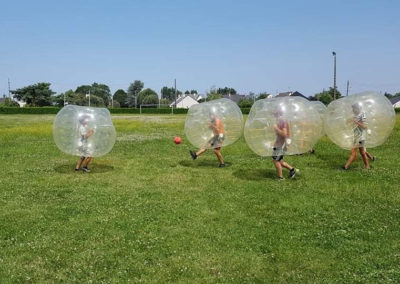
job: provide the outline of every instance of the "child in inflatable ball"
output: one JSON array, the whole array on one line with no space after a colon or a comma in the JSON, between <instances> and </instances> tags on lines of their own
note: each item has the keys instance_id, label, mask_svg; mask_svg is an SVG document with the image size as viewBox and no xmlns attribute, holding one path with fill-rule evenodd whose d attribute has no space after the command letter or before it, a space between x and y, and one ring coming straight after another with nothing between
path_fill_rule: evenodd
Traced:
<instances>
[{"instance_id":1,"label":"child in inflatable ball","mask_svg":"<svg viewBox=\"0 0 400 284\"><path fill-rule=\"evenodd\" d=\"M225 137L223 136L225 135L223 123L221 119L216 117L215 113L210 113L210 120L209 127L213 132L213 136L207 143L206 147L203 148L198 150L197 152L190 150L190 154L193 160L196 160L198 156L199 156L205 152L206 152L207 148L214 148L214 152L220 162L219 167L225 167L225 164L220 150Z\"/></svg>"},{"instance_id":2,"label":"child in inflatable ball","mask_svg":"<svg viewBox=\"0 0 400 284\"><path fill-rule=\"evenodd\" d=\"M88 138L92 136L94 133L94 129L92 128L88 129L88 116L85 115L79 118L79 127L78 129L80 138L79 145L79 151L81 155L80 159L79 159L75 168L76 172L80 170L82 164L84 163L84 165L81 169L85 172L90 172L90 169L88 168L89 164L92 160L92 159L89 148L88 142Z\"/></svg>"},{"instance_id":3,"label":"child in inflatable ball","mask_svg":"<svg viewBox=\"0 0 400 284\"><path fill-rule=\"evenodd\" d=\"M285 120L282 116L282 112L280 109L276 109L273 114L276 119L276 124L275 122L274 128L276 139L274 144L273 153L272 159L277 172L278 178L279 180L283 180L283 173L282 168L289 169L289 178L294 178L296 174L296 169L284 161L283 158L288 145L290 145L291 141L290 136L290 127L289 122Z\"/></svg>"}]
</instances>

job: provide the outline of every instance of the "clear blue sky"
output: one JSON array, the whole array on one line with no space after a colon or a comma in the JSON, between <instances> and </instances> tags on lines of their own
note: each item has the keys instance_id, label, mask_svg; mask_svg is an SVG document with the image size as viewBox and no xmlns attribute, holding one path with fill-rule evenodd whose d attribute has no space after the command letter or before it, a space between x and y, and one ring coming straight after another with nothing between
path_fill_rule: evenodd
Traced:
<instances>
[{"instance_id":1,"label":"clear blue sky","mask_svg":"<svg viewBox=\"0 0 400 284\"><path fill-rule=\"evenodd\" d=\"M108 84L114 93L118 88L127 89L130 83L137 79L144 81L145 86L160 92L162 86L172 86L175 77L180 90L195 89L204 94L211 87L233 87L241 93L266 91L274 94L278 91L297 90L306 95L311 95L333 85L333 50L337 52L337 86L342 93L346 91L346 81L350 81L350 93L368 90L395 92L400 91L400 1L322 1L190 1L101 1L6 1L0 0L0 95L8 93L7 81L10 77L12 90L41 81L50 82L54 91L59 92L95 82Z\"/></svg>"}]
</instances>

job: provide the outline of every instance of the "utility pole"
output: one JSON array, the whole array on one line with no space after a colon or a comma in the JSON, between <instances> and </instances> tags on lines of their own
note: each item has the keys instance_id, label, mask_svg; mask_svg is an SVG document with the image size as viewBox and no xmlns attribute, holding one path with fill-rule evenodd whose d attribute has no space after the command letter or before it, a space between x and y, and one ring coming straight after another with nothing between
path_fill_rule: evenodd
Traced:
<instances>
[{"instance_id":1,"label":"utility pole","mask_svg":"<svg viewBox=\"0 0 400 284\"><path fill-rule=\"evenodd\" d=\"M137 108L137 90L135 90L135 108Z\"/></svg>"},{"instance_id":2,"label":"utility pole","mask_svg":"<svg viewBox=\"0 0 400 284\"><path fill-rule=\"evenodd\" d=\"M346 92L346 96L348 96L349 86L349 80L347 80L347 87Z\"/></svg>"},{"instance_id":3,"label":"utility pole","mask_svg":"<svg viewBox=\"0 0 400 284\"><path fill-rule=\"evenodd\" d=\"M89 93L85 95L89 98L89 108L90 106L90 90L89 88Z\"/></svg>"},{"instance_id":4,"label":"utility pole","mask_svg":"<svg viewBox=\"0 0 400 284\"><path fill-rule=\"evenodd\" d=\"M175 109L177 105L177 103L176 105L177 101L177 92L176 83L176 79L174 80L175 84Z\"/></svg>"},{"instance_id":5,"label":"utility pole","mask_svg":"<svg viewBox=\"0 0 400 284\"><path fill-rule=\"evenodd\" d=\"M334 57L334 92L333 99L336 100L336 52L334 51L333 50L332 54Z\"/></svg>"},{"instance_id":6,"label":"utility pole","mask_svg":"<svg viewBox=\"0 0 400 284\"><path fill-rule=\"evenodd\" d=\"M9 98L11 98L10 85L10 80L8 77L8 92Z\"/></svg>"}]
</instances>

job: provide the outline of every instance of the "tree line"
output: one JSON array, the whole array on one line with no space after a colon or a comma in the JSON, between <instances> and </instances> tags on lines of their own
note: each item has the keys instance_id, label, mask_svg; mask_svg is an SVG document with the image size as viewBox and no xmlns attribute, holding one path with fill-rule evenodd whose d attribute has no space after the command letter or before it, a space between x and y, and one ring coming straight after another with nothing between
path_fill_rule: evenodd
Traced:
<instances>
[{"instance_id":1,"label":"tree line","mask_svg":"<svg viewBox=\"0 0 400 284\"><path fill-rule=\"evenodd\" d=\"M182 91L170 87L164 86L161 90L161 99L159 99L158 94L150 88L144 88L144 84L141 80L136 80L130 84L126 91L120 88L112 95L110 89L106 84L93 83L92 85L84 85L78 86L75 90L71 89L57 95L50 87L51 83L41 82L11 91L14 99L25 102L27 106L37 107L46 106L64 106L65 104L88 105L89 95L91 106L108 107L135 107L140 105L153 104L169 104L175 100L175 95L181 95ZM7 98L2 105L11 106L19 106L16 102ZM193 95L197 94L197 90L187 90L183 93Z\"/></svg>"},{"instance_id":2,"label":"tree line","mask_svg":"<svg viewBox=\"0 0 400 284\"><path fill-rule=\"evenodd\" d=\"M41 82L11 91L15 99L25 102L29 106L35 107L40 106L51 106L56 105L61 107L67 104L84 105L88 105L88 97L90 93L90 101L92 106L105 107L136 107L140 105L152 105L156 104L169 105L180 95L198 95L197 89L187 90L183 92L172 87L165 86L160 90L161 96L161 100L155 91L150 88L144 88L144 84L141 80L136 80L130 84L126 91L122 89L118 89L114 94L111 94L110 88L105 84L94 83L90 85L84 85L78 86L75 90L71 89L59 94L57 94L50 89L51 83ZM237 91L233 88L229 87L219 88L212 87L206 94L206 98L201 98L198 102L208 101L221 98L225 95L237 95ZM267 98L270 94L266 92L255 94L251 92L237 103L241 107L251 107L255 100ZM317 100L323 102L326 106L333 100L334 94L334 90L331 86L330 88L314 95L309 97L310 100ZM19 106L16 102L10 99L6 98L0 106ZM385 92L385 96L389 98L400 96L400 91L394 94L390 94ZM336 89L336 97L339 98L343 95Z\"/></svg>"}]
</instances>

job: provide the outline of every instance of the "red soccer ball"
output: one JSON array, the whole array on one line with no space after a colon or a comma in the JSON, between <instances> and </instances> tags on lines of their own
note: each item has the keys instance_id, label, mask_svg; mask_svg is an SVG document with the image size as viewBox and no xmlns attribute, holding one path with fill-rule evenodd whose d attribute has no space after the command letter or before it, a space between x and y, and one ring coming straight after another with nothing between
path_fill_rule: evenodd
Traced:
<instances>
[{"instance_id":1,"label":"red soccer ball","mask_svg":"<svg viewBox=\"0 0 400 284\"><path fill-rule=\"evenodd\" d=\"M182 141L182 139L178 136L177 135L174 139L174 143L176 144L180 144Z\"/></svg>"}]
</instances>

